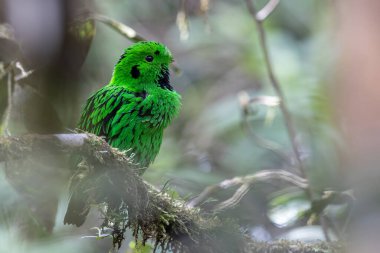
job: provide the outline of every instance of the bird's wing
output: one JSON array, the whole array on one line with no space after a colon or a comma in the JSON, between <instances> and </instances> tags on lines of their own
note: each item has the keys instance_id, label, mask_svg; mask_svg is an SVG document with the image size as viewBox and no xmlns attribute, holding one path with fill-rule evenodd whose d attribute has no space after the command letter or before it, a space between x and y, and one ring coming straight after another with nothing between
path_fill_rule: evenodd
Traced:
<instances>
[{"instance_id":1,"label":"bird's wing","mask_svg":"<svg viewBox=\"0 0 380 253\"><path fill-rule=\"evenodd\" d=\"M105 136L107 139L111 137L110 134L111 130L112 122L115 116L120 110L125 111L127 110L128 105L133 104L136 98L133 93L120 86L105 86L88 99L80 120L79 128L85 131L90 132L99 136Z\"/></svg>"},{"instance_id":2,"label":"bird's wing","mask_svg":"<svg viewBox=\"0 0 380 253\"><path fill-rule=\"evenodd\" d=\"M78 227L84 223L87 216L90 210L91 205L90 204L90 196L87 191L89 187L88 182L84 181L73 176L70 183L70 197L69 202L66 213L64 219L64 224L70 224L75 225Z\"/></svg>"},{"instance_id":3,"label":"bird's wing","mask_svg":"<svg viewBox=\"0 0 380 253\"><path fill-rule=\"evenodd\" d=\"M125 107L135 102L134 94L129 92L123 87L111 86L105 86L88 99L80 119L79 128L83 130L100 136L104 136L109 140L112 126L112 121L119 110L126 110ZM78 226L83 224L90 209L91 202L94 200L93 192L96 182L97 174L88 170L87 166L81 166L77 164L76 167L76 172L72 177L70 183L70 198L68 208L64 220L64 224L74 224Z\"/></svg>"}]
</instances>

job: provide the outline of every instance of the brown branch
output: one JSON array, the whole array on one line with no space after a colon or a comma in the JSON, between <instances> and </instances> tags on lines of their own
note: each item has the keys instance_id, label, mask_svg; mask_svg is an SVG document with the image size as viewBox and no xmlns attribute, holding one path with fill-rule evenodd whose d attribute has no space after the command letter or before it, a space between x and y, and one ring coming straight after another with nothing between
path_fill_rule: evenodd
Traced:
<instances>
[{"instance_id":1,"label":"brown branch","mask_svg":"<svg viewBox=\"0 0 380 253\"><path fill-rule=\"evenodd\" d=\"M183 201L172 199L168 194L158 191L142 181L136 172L136 165L131 163L130 159L121 152L111 147L102 139L94 135L80 134L59 134L57 135L30 135L19 137L0 137L0 162L6 162L10 164L18 160L29 159L36 157L53 156L72 154L83 157L88 168L92 181L98 181L100 188L104 182L107 186L101 194L107 194L108 189L113 194L122 194L123 201L127 202L127 222L122 227L131 229L136 237L142 238L144 244L148 240L153 240L163 249L167 247L177 253L179 249L184 252L223 252L223 240L229 240L229 248L233 251L241 252L245 240L237 230L223 229L224 223L216 217L209 218L201 216L198 209L188 208ZM120 243L124 239L123 232L116 238ZM123 217L122 212L116 216ZM219 239L219 232L223 236ZM109 186L107 181L112 182ZM109 219L108 215L104 218Z\"/></svg>"},{"instance_id":2,"label":"brown branch","mask_svg":"<svg viewBox=\"0 0 380 253\"><path fill-rule=\"evenodd\" d=\"M137 33L134 29L120 22L106 16L98 14L92 13L89 17L95 20L103 23L107 25L112 28L125 37L134 42L145 41L146 39L142 36Z\"/></svg>"},{"instance_id":3,"label":"brown branch","mask_svg":"<svg viewBox=\"0 0 380 253\"><path fill-rule=\"evenodd\" d=\"M144 241L151 239L156 241L156 245L177 252L264 252L278 252L321 253L327 251L333 253L342 252L342 246L338 243L320 243L310 244L298 242L284 241L269 243L256 242L244 237L234 228L233 224L227 224L225 220L221 220L216 216L203 216L198 208L191 208L182 201L173 199L167 194L154 189L142 181L133 170L129 158L119 151L111 147L102 139L93 135L81 134L60 134L58 135L33 135L18 137L0 137L0 162L12 163L12 161L29 158L37 154L47 155L52 154L65 156L69 153L79 155L86 158L86 160L99 169L115 170L120 167L128 181L128 186L125 192L131 196L127 196L130 215L129 225L136 235L141 236ZM243 181L240 177L225 182L220 187L229 187ZM286 174L277 173L277 178L289 178L288 180L293 181L293 176ZM269 177L275 177L273 173L267 173L258 178L256 174L257 180ZM300 185L306 187L301 179ZM136 219L131 218L137 215Z\"/></svg>"},{"instance_id":4,"label":"brown branch","mask_svg":"<svg viewBox=\"0 0 380 253\"><path fill-rule=\"evenodd\" d=\"M225 189L239 185L242 185L239 193L238 193L229 199L219 204L216 209L219 211L225 208L231 207L235 203L237 198L242 198L241 193L246 193L247 187L257 182L266 182L275 179L284 181L294 185L303 189L308 189L308 184L306 180L296 175L284 170L263 170L265 171L260 171L254 174L241 177L237 177L230 179L225 180L217 184L208 187L197 197L191 200L187 205L190 207L194 207L199 205L209 198L214 193Z\"/></svg>"},{"instance_id":5,"label":"brown branch","mask_svg":"<svg viewBox=\"0 0 380 253\"><path fill-rule=\"evenodd\" d=\"M263 96L250 97L247 92L241 91L238 96L241 108L242 108L242 127L247 133L249 137L251 137L255 144L262 148L266 149L272 152L284 161L289 164L288 154L283 151L278 143L262 137L255 133L255 132L249 123L249 117L251 113L250 110L250 106L255 105L274 106L278 106L279 100L277 97Z\"/></svg>"},{"instance_id":6,"label":"brown branch","mask_svg":"<svg viewBox=\"0 0 380 253\"><path fill-rule=\"evenodd\" d=\"M277 95L280 99L279 105L282 113L284 117L286 127L290 140L292 147L298 166L297 166L300 172L302 177L307 178L306 172L302 162L301 155L297 144L296 137L296 133L293 121L290 113L288 109L286 101L285 96L277 79L274 73L271 61L267 44L266 35L263 25L262 20L259 20L256 15L257 11L251 0L245 0L248 9L255 23L258 30L260 42L261 49L264 55L265 63L268 74L271 84ZM311 189L306 189L307 194L311 197Z\"/></svg>"},{"instance_id":7,"label":"brown branch","mask_svg":"<svg viewBox=\"0 0 380 253\"><path fill-rule=\"evenodd\" d=\"M127 25L118 21L107 16L95 13L87 14L89 13L84 13L80 18L79 16L79 20L83 20L92 19L99 22L105 24L129 40L136 43L137 42L144 41L148 40L146 38L139 34L134 29ZM181 70L175 63L171 63L171 67L176 74L181 74Z\"/></svg>"},{"instance_id":8,"label":"brown branch","mask_svg":"<svg viewBox=\"0 0 380 253\"><path fill-rule=\"evenodd\" d=\"M14 62L9 63L9 67L7 75L7 106L5 111L4 114L3 122L1 122L2 126L2 131L6 134L8 134L8 129L10 117L10 114L12 110L12 105L13 105L12 101L13 97L13 90L15 81L14 76Z\"/></svg>"}]
</instances>

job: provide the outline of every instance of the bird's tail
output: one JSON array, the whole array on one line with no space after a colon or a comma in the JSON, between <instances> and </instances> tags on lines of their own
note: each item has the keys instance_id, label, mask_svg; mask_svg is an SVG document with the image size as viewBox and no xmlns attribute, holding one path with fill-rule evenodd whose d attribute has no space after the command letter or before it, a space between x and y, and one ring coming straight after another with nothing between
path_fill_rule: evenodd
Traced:
<instances>
[{"instance_id":1,"label":"bird's tail","mask_svg":"<svg viewBox=\"0 0 380 253\"><path fill-rule=\"evenodd\" d=\"M91 180L89 177L89 170L87 166L84 167L85 161L78 162L76 159L75 164L76 172L72 177L70 181L70 197L68 207L64 219L64 224L70 224L75 225L78 227L82 225L85 221L88 214L90 210L91 205L90 204L90 199L89 186L87 185Z\"/></svg>"},{"instance_id":2,"label":"bird's tail","mask_svg":"<svg viewBox=\"0 0 380 253\"><path fill-rule=\"evenodd\" d=\"M78 227L82 225L85 221L88 214L90 210L89 197L87 193L85 192L80 191L79 189L75 189L72 194L70 198L69 203L64 219L64 224L75 225Z\"/></svg>"}]
</instances>

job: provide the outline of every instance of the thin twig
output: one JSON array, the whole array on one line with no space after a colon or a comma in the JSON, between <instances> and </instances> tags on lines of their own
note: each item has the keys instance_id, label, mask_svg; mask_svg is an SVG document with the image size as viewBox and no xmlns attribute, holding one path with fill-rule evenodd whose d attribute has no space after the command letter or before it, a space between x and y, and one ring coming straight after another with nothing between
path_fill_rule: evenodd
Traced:
<instances>
[{"instance_id":1,"label":"thin twig","mask_svg":"<svg viewBox=\"0 0 380 253\"><path fill-rule=\"evenodd\" d=\"M352 190L348 190L342 193L343 194L347 197L348 212L343 225L341 229L341 233L344 234L345 234L348 228L351 221L351 219L353 215L353 209L354 201L356 200L355 198Z\"/></svg>"},{"instance_id":2,"label":"thin twig","mask_svg":"<svg viewBox=\"0 0 380 253\"><path fill-rule=\"evenodd\" d=\"M5 134L9 135L9 129L8 131L10 116L12 109L12 97L13 93L14 77L14 62L10 63L10 66L7 77L7 107L5 113L4 119L2 123L3 127L3 133L1 134Z\"/></svg>"},{"instance_id":3,"label":"thin twig","mask_svg":"<svg viewBox=\"0 0 380 253\"><path fill-rule=\"evenodd\" d=\"M272 152L286 162L289 163L289 159L287 154L282 150L280 145L277 143L262 137L255 133L255 132L249 123L249 119L250 113L249 107L254 104L264 105L269 107L270 106L276 106L279 104L279 100L277 97L265 96L250 97L247 92L243 91L238 95L242 113L242 127L258 146L268 150Z\"/></svg>"},{"instance_id":4,"label":"thin twig","mask_svg":"<svg viewBox=\"0 0 380 253\"><path fill-rule=\"evenodd\" d=\"M210 4L210 0L200 0L200 10L204 20L205 26L206 33L211 31L211 28L209 20L209 14Z\"/></svg>"},{"instance_id":5,"label":"thin twig","mask_svg":"<svg viewBox=\"0 0 380 253\"><path fill-rule=\"evenodd\" d=\"M100 14L92 13L94 14L90 14L89 18L91 18L97 21L104 23L118 32L122 35L126 37L130 40L134 42L145 41L146 39L140 35L132 28L120 22L106 16Z\"/></svg>"},{"instance_id":6,"label":"thin twig","mask_svg":"<svg viewBox=\"0 0 380 253\"><path fill-rule=\"evenodd\" d=\"M287 163L289 163L288 155L283 151L278 143L272 141L262 137L256 134L249 123L249 122L246 116L243 120L243 128L253 140L257 145L272 152L279 157L284 161Z\"/></svg>"},{"instance_id":7,"label":"thin twig","mask_svg":"<svg viewBox=\"0 0 380 253\"><path fill-rule=\"evenodd\" d=\"M324 219L326 224L332 231L336 236L336 237L338 240L342 240L343 238L342 239L342 234L339 230L337 225L330 217L325 214L322 214L322 218Z\"/></svg>"},{"instance_id":8,"label":"thin twig","mask_svg":"<svg viewBox=\"0 0 380 253\"><path fill-rule=\"evenodd\" d=\"M32 73L33 75L34 70L30 70L26 71L20 62L16 62L15 65L16 68L20 70L20 74L14 77L14 80L17 82L23 79L28 78Z\"/></svg>"},{"instance_id":9,"label":"thin twig","mask_svg":"<svg viewBox=\"0 0 380 253\"><path fill-rule=\"evenodd\" d=\"M189 27L186 10L186 4L187 0L182 0L180 8L177 14L176 22L178 29L180 33L180 39L183 41L188 40L189 36Z\"/></svg>"},{"instance_id":10,"label":"thin twig","mask_svg":"<svg viewBox=\"0 0 380 253\"><path fill-rule=\"evenodd\" d=\"M298 165L299 170L303 178L307 178L305 170L302 161L300 152L296 140L296 133L293 121L289 111L287 107L286 100L283 92L278 82L274 73L268 49L266 38L266 34L263 27L261 20L257 19L256 14L256 10L251 0L245 0L249 11L255 22L259 35L261 48L263 52L267 71L268 71L268 75L272 85L277 95L280 99L279 105L282 113L284 117L287 131L289 136L293 151L295 155ZM311 192L309 188L307 191L311 197Z\"/></svg>"},{"instance_id":11,"label":"thin twig","mask_svg":"<svg viewBox=\"0 0 380 253\"><path fill-rule=\"evenodd\" d=\"M80 18L85 20L90 19L94 19L92 20L98 21L105 24L113 29L131 41L134 42L146 41L147 39L142 36L136 32L133 28L122 23L107 16L95 13L88 14L86 13ZM176 74L178 75L182 72L180 68L174 63L173 64L172 62L171 67Z\"/></svg>"},{"instance_id":12,"label":"thin twig","mask_svg":"<svg viewBox=\"0 0 380 253\"><path fill-rule=\"evenodd\" d=\"M322 214L319 219L320 219L321 227L322 227L322 231L327 242L331 242L331 240L328 230L328 226L327 222L326 217Z\"/></svg>"},{"instance_id":13,"label":"thin twig","mask_svg":"<svg viewBox=\"0 0 380 253\"><path fill-rule=\"evenodd\" d=\"M231 208L237 205L245 195L249 192L251 185L248 183L244 183L236 190L232 197L220 203L214 207L214 211L217 212L219 212L226 209Z\"/></svg>"},{"instance_id":14,"label":"thin twig","mask_svg":"<svg viewBox=\"0 0 380 253\"><path fill-rule=\"evenodd\" d=\"M12 62L10 63L5 64L7 63L4 64L3 62L2 68L0 65L1 68L0 69L1 70L0 73L0 80L4 78L8 73L12 67L13 67ZM1 62L0 64L2 64Z\"/></svg>"},{"instance_id":15,"label":"thin twig","mask_svg":"<svg viewBox=\"0 0 380 253\"><path fill-rule=\"evenodd\" d=\"M262 21L264 20L273 12L280 2L280 0L269 0L268 2L261 10L257 12L256 17L257 20Z\"/></svg>"},{"instance_id":16,"label":"thin twig","mask_svg":"<svg viewBox=\"0 0 380 253\"><path fill-rule=\"evenodd\" d=\"M311 208L304 214L309 217L307 223L309 226L315 223L318 218L327 242L328 241L331 241L330 236L327 232L329 228L336 236L340 241L342 238L343 230L340 232L337 226L325 213L326 208L331 204L342 204L351 202L351 197L349 194L352 190L348 190L343 192L329 191L325 191L320 199L316 199L312 201Z\"/></svg>"},{"instance_id":17,"label":"thin twig","mask_svg":"<svg viewBox=\"0 0 380 253\"><path fill-rule=\"evenodd\" d=\"M242 177L237 177L230 179L225 180L217 184L206 187L201 194L187 203L187 206L192 207L198 206L206 200L210 196L214 193L224 189L226 189L234 186L247 184L250 185L257 182L262 181L267 181L272 179L276 179L285 181L303 189L308 188L308 184L307 180L287 171L283 170L263 170L251 175L249 175ZM230 201L231 199L225 201Z\"/></svg>"}]
</instances>

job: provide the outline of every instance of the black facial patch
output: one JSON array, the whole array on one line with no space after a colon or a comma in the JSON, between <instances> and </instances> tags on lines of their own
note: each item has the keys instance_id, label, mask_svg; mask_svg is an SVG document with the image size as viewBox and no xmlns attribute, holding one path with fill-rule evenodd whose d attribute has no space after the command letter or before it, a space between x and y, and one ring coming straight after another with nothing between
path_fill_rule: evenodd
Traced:
<instances>
[{"instance_id":1,"label":"black facial patch","mask_svg":"<svg viewBox=\"0 0 380 253\"><path fill-rule=\"evenodd\" d=\"M160 53L159 49L158 51L157 49L154 53L155 55L159 55Z\"/></svg>"},{"instance_id":2,"label":"black facial patch","mask_svg":"<svg viewBox=\"0 0 380 253\"><path fill-rule=\"evenodd\" d=\"M161 88L170 90L171 92L173 89L173 88L170 84L170 74L168 68L164 67L163 67L161 71L160 76L158 80L158 83Z\"/></svg>"},{"instance_id":3,"label":"black facial patch","mask_svg":"<svg viewBox=\"0 0 380 253\"><path fill-rule=\"evenodd\" d=\"M136 79L140 76L140 71L138 69L138 65L134 65L131 69L131 76Z\"/></svg>"}]
</instances>

